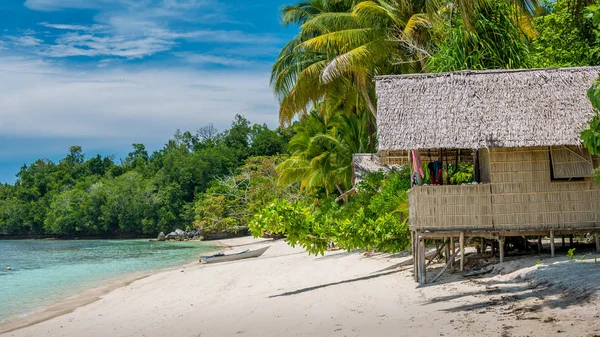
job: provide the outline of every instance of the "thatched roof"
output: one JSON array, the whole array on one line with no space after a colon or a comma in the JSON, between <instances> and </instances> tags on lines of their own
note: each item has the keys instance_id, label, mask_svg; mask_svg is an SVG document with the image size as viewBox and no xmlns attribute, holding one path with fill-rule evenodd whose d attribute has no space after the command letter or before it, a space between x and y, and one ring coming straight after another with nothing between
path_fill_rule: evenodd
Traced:
<instances>
[{"instance_id":1,"label":"thatched roof","mask_svg":"<svg viewBox=\"0 0 600 337\"><path fill-rule=\"evenodd\" d=\"M366 174L375 172L382 171L386 174L391 169L389 166L382 164L378 155L374 154L354 154L352 159L353 171L354 175L353 180L353 185L355 186L362 180L363 180Z\"/></svg>"},{"instance_id":2,"label":"thatched roof","mask_svg":"<svg viewBox=\"0 0 600 337\"><path fill-rule=\"evenodd\" d=\"M469 148L580 145L579 132L593 114L593 109L587 97L587 91L600 72L600 67L582 67L578 68L478 71L465 71L450 73L390 76L377 77L378 113L377 117L379 144L379 150L394 150L440 148Z\"/></svg>"}]
</instances>

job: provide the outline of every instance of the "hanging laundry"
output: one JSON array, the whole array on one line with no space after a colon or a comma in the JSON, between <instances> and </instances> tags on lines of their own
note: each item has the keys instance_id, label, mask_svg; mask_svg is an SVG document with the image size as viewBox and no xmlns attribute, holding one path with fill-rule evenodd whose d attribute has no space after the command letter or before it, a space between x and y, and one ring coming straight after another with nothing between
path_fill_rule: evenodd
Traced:
<instances>
[{"instance_id":1,"label":"hanging laundry","mask_svg":"<svg viewBox=\"0 0 600 337\"><path fill-rule=\"evenodd\" d=\"M411 154L413 162L413 172L415 172L419 173L420 177L424 179L425 175L423 170L423 166L421 161L419 152L415 150L411 150Z\"/></svg>"},{"instance_id":2,"label":"hanging laundry","mask_svg":"<svg viewBox=\"0 0 600 337\"><path fill-rule=\"evenodd\" d=\"M434 164L433 162L429 162L427 166L428 168L428 169L430 184L436 184L436 176L437 174L435 170Z\"/></svg>"},{"instance_id":3,"label":"hanging laundry","mask_svg":"<svg viewBox=\"0 0 600 337\"><path fill-rule=\"evenodd\" d=\"M432 163L433 169L433 170L435 173L435 180L436 182L439 181L439 170L441 170L442 166L441 162L440 161L436 161Z\"/></svg>"},{"instance_id":4,"label":"hanging laundry","mask_svg":"<svg viewBox=\"0 0 600 337\"><path fill-rule=\"evenodd\" d=\"M418 173L414 172L412 175L412 184L415 185L419 185L419 182Z\"/></svg>"},{"instance_id":5,"label":"hanging laundry","mask_svg":"<svg viewBox=\"0 0 600 337\"><path fill-rule=\"evenodd\" d=\"M435 174L435 180L436 184L441 185L443 184L443 177L442 164L440 161L436 161L433 163L433 167Z\"/></svg>"}]
</instances>

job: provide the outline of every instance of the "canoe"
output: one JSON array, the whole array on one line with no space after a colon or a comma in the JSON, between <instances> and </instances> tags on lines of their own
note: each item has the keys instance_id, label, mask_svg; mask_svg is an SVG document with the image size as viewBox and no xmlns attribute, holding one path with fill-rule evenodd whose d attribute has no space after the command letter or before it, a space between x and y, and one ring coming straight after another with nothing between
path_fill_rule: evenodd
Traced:
<instances>
[{"instance_id":1,"label":"canoe","mask_svg":"<svg viewBox=\"0 0 600 337\"><path fill-rule=\"evenodd\" d=\"M249 258L255 258L261 256L270 246L269 246L255 250L247 250L239 253L226 255L222 253L217 254L210 256L204 256L200 257L200 263L213 263L234 261Z\"/></svg>"}]
</instances>

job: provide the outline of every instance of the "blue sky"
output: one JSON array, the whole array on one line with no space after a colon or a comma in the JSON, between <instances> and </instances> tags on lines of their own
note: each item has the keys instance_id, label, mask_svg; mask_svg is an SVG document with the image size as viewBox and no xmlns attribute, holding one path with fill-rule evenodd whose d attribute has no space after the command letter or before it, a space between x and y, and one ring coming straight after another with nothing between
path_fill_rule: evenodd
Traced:
<instances>
[{"instance_id":1,"label":"blue sky","mask_svg":"<svg viewBox=\"0 0 600 337\"><path fill-rule=\"evenodd\" d=\"M177 129L193 131L212 122L220 131L227 128L236 113L242 114L252 122L265 123L273 127L277 125L277 104L269 87L269 69L279 50L295 33L295 28L283 28L280 23L279 8L290 1L279 0L253 1L189 0L1 0L0 5L0 182L13 182L19 167L38 158L61 159L70 145L81 145L88 157L98 153L120 157L129 152L132 143L144 142L150 150L158 149Z\"/></svg>"}]
</instances>

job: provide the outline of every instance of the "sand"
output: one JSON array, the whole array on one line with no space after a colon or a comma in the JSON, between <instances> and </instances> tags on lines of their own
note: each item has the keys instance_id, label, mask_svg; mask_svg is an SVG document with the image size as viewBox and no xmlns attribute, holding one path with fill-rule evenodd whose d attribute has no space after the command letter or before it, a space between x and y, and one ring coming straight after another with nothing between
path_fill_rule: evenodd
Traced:
<instances>
[{"instance_id":1,"label":"sand","mask_svg":"<svg viewBox=\"0 0 600 337\"><path fill-rule=\"evenodd\" d=\"M291 248L283 241L270 241L239 238L221 241L232 247L231 252L271 245L270 249L259 259L205 265L195 264L154 274L101 294L53 318L0 335L6 336L204 336L596 336L600 336L600 310L597 304L597 295L600 288L600 265L591 256L582 261L557 258L534 257L511 260L495 266L493 271L483 277L465 278L456 273L448 274L435 283L418 289L409 269L399 269L395 266L408 258L383 254L366 257L362 253L329 252L324 256L310 256L299 247ZM0 331L17 326L19 322L10 322L0 326ZM427 275L434 276L436 265Z\"/></svg>"}]
</instances>

